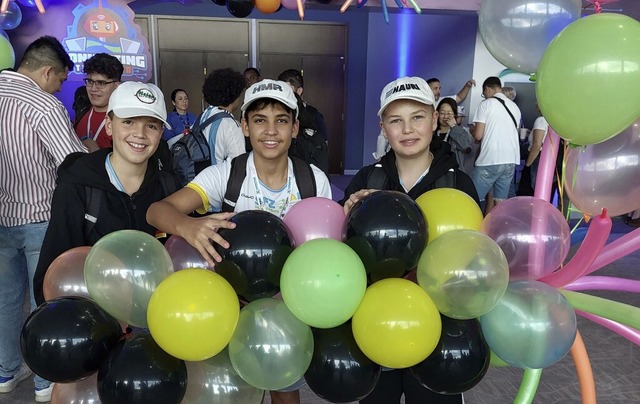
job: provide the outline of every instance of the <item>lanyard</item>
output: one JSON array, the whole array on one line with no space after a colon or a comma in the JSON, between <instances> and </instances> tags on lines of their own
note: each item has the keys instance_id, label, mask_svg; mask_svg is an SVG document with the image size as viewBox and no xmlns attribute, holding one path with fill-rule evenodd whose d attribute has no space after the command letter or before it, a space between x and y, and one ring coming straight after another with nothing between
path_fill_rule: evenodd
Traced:
<instances>
[{"instance_id":1,"label":"lanyard","mask_svg":"<svg viewBox=\"0 0 640 404\"><path fill-rule=\"evenodd\" d=\"M87 136L92 138L94 141L98 138L99 134L104 127L106 121L107 120L103 119L98 128L94 136L92 136L90 128L91 122L93 115L94 111L93 107L91 107L87 122L87 127L86 132L87 130Z\"/></svg>"},{"instance_id":2,"label":"lanyard","mask_svg":"<svg viewBox=\"0 0 640 404\"><path fill-rule=\"evenodd\" d=\"M176 110L176 113L183 124L185 129L190 129L191 124L190 126L189 120L188 113L183 114L185 115L180 115ZM187 119L185 120L184 118L183 120L183 116Z\"/></svg>"},{"instance_id":3,"label":"lanyard","mask_svg":"<svg viewBox=\"0 0 640 404\"><path fill-rule=\"evenodd\" d=\"M118 178L116 173L110 161L112 153L109 153L109 154L106 159L105 163L105 167L109 177L110 181L114 186L117 189L122 192L126 192L123 186Z\"/></svg>"},{"instance_id":4,"label":"lanyard","mask_svg":"<svg viewBox=\"0 0 640 404\"><path fill-rule=\"evenodd\" d=\"M279 217L279 218L283 218L288 206L290 199L292 188L292 179L290 175L288 177L287 184L282 189L286 188L286 198L280 209L277 208L277 206L270 207L265 203L265 199L262 195L261 189L262 187L269 188L262 183L256 175L252 175L254 185L256 209L273 213Z\"/></svg>"}]
</instances>

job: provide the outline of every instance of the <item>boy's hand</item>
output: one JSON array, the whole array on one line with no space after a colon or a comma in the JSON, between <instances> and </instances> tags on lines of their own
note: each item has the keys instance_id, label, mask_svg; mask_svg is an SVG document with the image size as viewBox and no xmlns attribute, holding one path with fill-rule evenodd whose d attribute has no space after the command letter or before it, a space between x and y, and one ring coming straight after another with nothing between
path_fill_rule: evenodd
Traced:
<instances>
[{"instance_id":1,"label":"boy's hand","mask_svg":"<svg viewBox=\"0 0 640 404\"><path fill-rule=\"evenodd\" d=\"M359 200L368 195L379 190L374 189L363 189L359 191L358 191L351 195L344 205L344 211L347 215L352 208Z\"/></svg>"},{"instance_id":2,"label":"boy's hand","mask_svg":"<svg viewBox=\"0 0 640 404\"><path fill-rule=\"evenodd\" d=\"M216 263L222 261L222 257L217 252L214 247L213 243L217 243L224 248L229 248L229 243L218 234L219 229L223 228L232 229L236 227L236 224L227 220L234 215L233 211L232 212L218 213L199 218L191 218L183 231L183 238L190 244L195 247L211 266L215 266Z\"/></svg>"}]
</instances>

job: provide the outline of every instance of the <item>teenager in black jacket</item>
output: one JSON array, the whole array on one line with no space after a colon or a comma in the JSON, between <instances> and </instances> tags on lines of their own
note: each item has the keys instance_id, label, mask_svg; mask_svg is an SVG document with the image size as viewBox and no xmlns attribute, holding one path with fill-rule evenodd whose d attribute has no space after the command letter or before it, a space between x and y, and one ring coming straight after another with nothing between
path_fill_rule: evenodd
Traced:
<instances>
[{"instance_id":1,"label":"teenager in black jacket","mask_svg":"<svg viewBox=\"0 0 640 404\"><path fill-rule=\"evenodd\" d=\"M71 248L82 246L92 246L102 237L112 232L125 229L139 230L155 236L157 230L146 222L146 210L152 203L162 199L179 187L173 176L159 169L158 159L153 156L157 149L166 123L166 110L162 93L155 85L133 82L127 82L120 85L111 95L105 127L113 142L113 149L103 149L90 154L76 153L68 156L58 170L57 185L53 195L51 219L45 236L34 280L34 294L37 304L44 303L43 282L47 270L55 258Z\"/></svg>"}]
</instances>

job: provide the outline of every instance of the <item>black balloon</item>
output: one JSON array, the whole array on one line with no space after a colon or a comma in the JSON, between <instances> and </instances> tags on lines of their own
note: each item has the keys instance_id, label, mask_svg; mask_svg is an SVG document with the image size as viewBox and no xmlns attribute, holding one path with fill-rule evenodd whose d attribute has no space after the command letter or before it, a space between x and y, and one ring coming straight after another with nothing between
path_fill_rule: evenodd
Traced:
<instances>
[{"instance_id":1,"label":"black balloon","mask_svg":"<svg viewBox=\"0 0 640 404\"><path fill-rule=\"evenodd\" d=\"M242 18L246 17L253 11L254 5L253 0L227 0L227 9L229 13L238 18Z\"/></svg>"},{"instance_id":2,"label":"black balloon","mask_svg":"<svg viewBox=\"0 0 640 404\"><path fill-rule=\"evenodd\" d=\"M267 212L255 210L251 210L238 213L229 220L237 224L235 229L220 229L219 234L231 244L228 250L216 244L216 249L223 259L216 267L216 272L225 278L234 288L237 294L245 300L250 301L273 296L279 292L280 275L285 262L292 250L289 234L284 222L276 216Z\"/></svg>"},{"instance_id":3,"label":"black balloon","mask_svg":"<svg viewBox=\"0 0 640 404\"><path fill-rule=\"evenodd\" d=\"M379 191L362 198L350 211L347 218L347 244L359 255L365 266L370 283L381 279L393 277L400 277L415 267L420 256L426 246L427 238L427 226L418 204L405 194L394 191Z\"/></svg>"},{"instance_id":4,"label":"black balloon","mask_svg":"<svg viewBox=\"0 0 640 404\"><path fill-rule=\"evenodd\" d=\"M111 350L109 357L100 368L98 373L97 386L100 399L103 404L142 403L152 403L157 404L168 403L180 403L186 391L187 385L187 370L184 361L174 358L161 349L153 339L149 333L140 333L128 337Z\"/></svg>"},{"instance_id":5,"label":"black balloon","mask_svg":"<svg viewBox=\"0 0 640 404\"><path fill-rule=\"evenodd\" d=\"M325 400L336 403L358 401L368 395L374 388L380 376L381 366L370 360L358 347L353 336L350 321L342 325L331 329L313 329L314 343L314 349L312 359L309 367L305 374L305 380L313 392Z\"/></svg>"},{"instance_id":6,"label":"black balloon","mask_svg":"<svg viewBox=\"0 0 640 404\"><path fill-rule=\"evenodd\" d=\"M470 389L480 382L486 373L490 362L490 350L484 338L479 323L476 319L468 320L456 320L441 315L442 321L442 331L441 338L433 353L423 361L411 368L411 372L423 386L437 393L444 394L454 394L461 393Z\"/></svg>"},{"instance_id":7,"label":"black balloon","mask_svg":"<svg viewBox=\"0 0 640 404\"><path fill-rule=\"evenodd\" d=\"M119 322L107 313L91 300L83 297L61 297L43 303L26 320L21 333L21 349L24 360L35 373L48 380L61 383L76 381L95 373L108 355L109 350L117 344L123 334Z\"/></svg>"},{"instance_id":8,"label":"black balloon","mask_svg":"<svg viewBox=\"0 0 640 404\"><path fill-rule=\"evenodd\" d=\"M213 3L220 6L225 6L226 4L226 0L212 0Z\"/></svg>"}]
</instances>

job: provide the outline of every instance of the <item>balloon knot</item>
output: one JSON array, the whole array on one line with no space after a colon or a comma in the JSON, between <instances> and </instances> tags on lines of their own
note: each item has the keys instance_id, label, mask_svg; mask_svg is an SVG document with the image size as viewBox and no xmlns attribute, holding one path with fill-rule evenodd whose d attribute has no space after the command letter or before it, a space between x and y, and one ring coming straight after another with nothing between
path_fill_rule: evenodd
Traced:
<instances>
[{"instance_id":1,"label":"balloon knot","mask_svg":"<svg viewBox=\"0 0 640 404\"><path fill-rule=\"evenodd\" d=\"M607 217L607 209L605 208L602 209L601 218L603 219Z\"/></svg>"},{"instance_id":2,"label":"balloon knot","mask_svg":"<svg viewBox=\"0 0 640 404\"><path fill-rule=\"evenodd\" d=\"M600 14L602 12L602 8L599 2L597 0L594 4L595 8L595 12L596 14Z\"/></svg>"}]
</instances>

